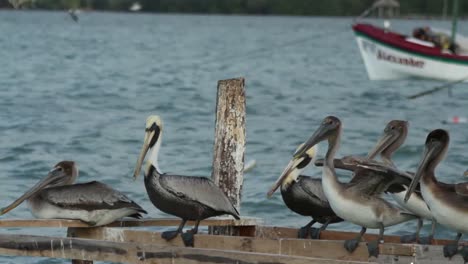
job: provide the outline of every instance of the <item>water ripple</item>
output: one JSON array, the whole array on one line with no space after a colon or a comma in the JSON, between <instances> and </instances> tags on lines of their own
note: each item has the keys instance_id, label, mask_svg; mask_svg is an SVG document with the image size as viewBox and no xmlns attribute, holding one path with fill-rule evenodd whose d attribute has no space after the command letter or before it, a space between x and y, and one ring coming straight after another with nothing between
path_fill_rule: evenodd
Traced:
<instances>
[{"instance_id":1,"label":"water ripple","mask_svg":"<svg viewBox=\"0 0 468 264\"><path fill-rule=\"evenodd\" d=\"M162 15L83 12L78 25L59 12L14 12L0 11L0 31L10 37L0 39L2 64L0 75L0 141L3 147L0 153L3 201L10 202L44 176L59 160L72 159L79 164L81 181L100 180L122 190L149 211L151 217L166 216L154 208L148 199L141 179L134 182L131 177L143 139L145 119L150 114L159 114L164 119L165 131L159 162L163 171L189 175L211 175L217 79L246 76L247 110L247 160L256 159L258 164L254 171L246 175L243 193L242 214L266 219L268 224L298 227L309 220L288 210L277 193L270 199L265 199L265 193L285 166L296 147L311 135L324 116L332 114L342 118L344 128L343 143L338 155L365 154L377 139L386 123L392 119L405 119L410 121L410 131L407 142L395 155L395 162L403 169L414 171L420 159L425 136L430 130L441 127L451 131L451 147L439 170L441 179L448 182L462 181L461 173L468 167L466 125L444 124L452 115L466 115L466 92L455 90L452 98L442 93L409 102L404 96L431 88L439 83L431 81L411 80L387 82L369 82L350 29L351 19L329 18ZM415 223L409 222L389 229L387 233L403 234L414 230ZM394 21L392 25L409 33L413 25L427 21ZM27 207L23 205L4 217L31 218ZM311 35L311 41L287 47L278 45L300 39ZM357 226L342 222L329 228L359 230ZM437 237L451 237L452 233L440 226ZM309 168L306 173L319 178L321 169ZM31 263L29 258L14 258L22 263ZM0 262L12 262L10 257L1 257ZM63 230L54 230L50 234L63 235ZM466 30L466 21L460 21L460 28ZM36 263L49 263L51 260L37 260ZM342 179L347 182L349 175L343 173ZM320 156L327 147L320 145ZM445 24L432 20L430 24Z\"/></svg>"}]
</instances>

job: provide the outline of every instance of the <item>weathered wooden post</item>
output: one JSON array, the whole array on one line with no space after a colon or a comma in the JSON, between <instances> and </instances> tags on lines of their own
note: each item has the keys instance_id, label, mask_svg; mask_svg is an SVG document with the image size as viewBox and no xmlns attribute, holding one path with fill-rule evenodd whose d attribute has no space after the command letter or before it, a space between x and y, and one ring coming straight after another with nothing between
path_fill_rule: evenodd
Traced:
<instances>
[{"instance_id":1,"label":"weathered wooden post","mask_svg":"<svg viewBox=\"0 0 468 264\"><path fill-rule=\"evenodd\" d=\"M215 183L221 188L238 210L240 209L242 187L243 181L245 139L246 135L245 128L246 104L245 99L245 82L243 77L234 79L222 80L218 82L217 95L214 152L212 178ZM212 233L221 234L232 233L232 230L220 227L210 229Z\"/></svg>"}]
</instances>

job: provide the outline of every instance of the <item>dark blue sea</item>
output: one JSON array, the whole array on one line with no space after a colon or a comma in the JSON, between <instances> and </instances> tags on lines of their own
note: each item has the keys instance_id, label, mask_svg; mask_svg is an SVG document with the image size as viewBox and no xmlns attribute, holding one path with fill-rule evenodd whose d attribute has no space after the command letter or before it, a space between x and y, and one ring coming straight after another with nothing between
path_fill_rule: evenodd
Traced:
<instances>
[{"instance_id":1,"label":"dark blue sea","mask_svg":"<svg viewBox=\"0 0 468 264\"><path fill-rule=\"evenodd\" d=\"M421 156L426 135L431 129L442 128L450 130L451 142L447 157L438 168L437 175L445 182L464 181L463 173L468 167L468 124L454 124L445 122L455 116L468 117L468 91L466 83L455 86L450 97L446 91L409 101L406 96L443 84L436 81L410 80L377 82L368 80L351 28L352 18L235 16L176 15L82 12L77 24L64 12L0 11L0 194L2 206L7 205L46 174L56 162L67 159L76 161L80 169L80 182L100 180L124 192L147 210L150 217L168 217L153 206L148 198L141 178L135 182L131 177L143 139L146 116L156 114L162 116L165 131L160 156L160 166L163 171L186 175L210 176L213 153L216 88L218 80L242 76L246 78L247 108L247 130L246 161L257 160L257 167L245 175L241 215L263 218L268 225L299 227L310 220L295 214L284 205L278 192L269 200L265 194L288 162L295 148L310 136L326 115L337 115L344 124L343 140L338 155L365 154L377 140L387 122L393 119L404 119L411 123L407 141L394 157L397 166L406 170L415 170ZM408 34L413 27L428 25L450 28L450 21L393 20L392 27ZM65 229L3 229L5 233L42 234L64 236ZM404 234L414 231L416 221L387 228L387 234ZM2 218L32 218L27 206L23 204ZM31 263L31 258L0 257L2 263ZM330 226L331 230L360 230L355 225L345 223ZM439 226L436 237L451 238L456 234ZM310 167L306 174L319 177L322 173L319 168ZM459 21L460 32L468 35L467 21ZM36 263L50 263L51 259L38 259ZM324 155L327 145L322 145L319 152ZM430 227L427 222L422 232L427 232ZM350 174L344 174L341 180L346 181Z\"/></svg>"}]
</instances>

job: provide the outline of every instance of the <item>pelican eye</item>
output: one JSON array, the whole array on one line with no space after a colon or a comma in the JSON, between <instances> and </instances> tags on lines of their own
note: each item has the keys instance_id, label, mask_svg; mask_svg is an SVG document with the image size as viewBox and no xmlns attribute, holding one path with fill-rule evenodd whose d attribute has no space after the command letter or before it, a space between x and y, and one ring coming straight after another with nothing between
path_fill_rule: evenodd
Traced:
<instances>
[{"instance_id":1,"label":"pelican eye","mask_svg":"<svg viewBox=\"0 0 468 264\"><path fill-rule=\"evenodd\" d=\"M324 120L323 124L326 125L331 125L333 122L333 120L327 119L325 120Z\"/></svg>"},{"instance_id":2,"label":"pelican eye","mask_svg":"<svg viewBox=\"0 0 468 264\"><path fill-rule=\"evenodd\" d=\"M57 170L59 171L63 171L63 168L62 167L58 167Z\"/></svg>"}]
</instances>

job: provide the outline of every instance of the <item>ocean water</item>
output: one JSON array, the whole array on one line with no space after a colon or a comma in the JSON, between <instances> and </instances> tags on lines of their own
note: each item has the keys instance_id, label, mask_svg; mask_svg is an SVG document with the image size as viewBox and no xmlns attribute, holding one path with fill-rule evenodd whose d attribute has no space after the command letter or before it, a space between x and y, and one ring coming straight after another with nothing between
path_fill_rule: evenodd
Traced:
<instances>
[{"instance_id":1,"label":"ocean water","mask_svg":"<svg viewBox=\"0 0 468 264\"><path fill-rule=\"evenodd\" d=\"M394 157L396 164L402 169L415 170L421 156L425 137L431 129L442 128L450 130L451 142L447 157L436 173L445 182L463 181L463 173L468 167L468 124L452 124L443 122L453 116L468 116L466 84L459 84L450 97L444 92L409 101L405 96L439 85L436 81L409 80L380 82L369 82L350 27L352 18L225 16L139 14L85 12L81 14L79 23L75 23L63 12L0 11L0 182L1 202L6 205L44 176L56 162L67 159L76 160L80 169L80 182L100 180L122 191L149 211L149 217L165 217L147 198L142 179L134 182L131 177L143 139L145 120L148 115L157 114L162 117L165 131L160 156L160 166L162 171L195 176L209 176L211 172L217 80L242 76L246 78L247 108L247 129L246 162L255 159L258 167L245 175L241 215L264 218L269 225L299 227L310 220L295 214L284 205L278 192L269 200L265 194L288 162L295 148L310 136L326 115L337 115L344 124L343 140L338 155L365 154L375 142L390 119L405 119L411 123L407 141ZM416 26L429 25L448 28L449 21L394 20L391 26L406 33ZM45 234L63 235L66 230L34 229L2 229L6 233ZM409 222L386 229L388 234L405 234L413 231L417 223ZM1 263L51 263L48 259L1 257ZM22 205L1 218L32 218L26 205ZM329 227L340 230L360 230L357 226L346 222ZM455 234L439 225L436 236L451 239ZM310 167L306 174L319 177L321 169ZM468 33L467 21L459 21L460 32ZM327 145L322 145L320 152L323 156ZM422 232L427 232L430 226L427 222ZM343 174L344 182L350 174Z\"/></svg>"}]
</instances>

